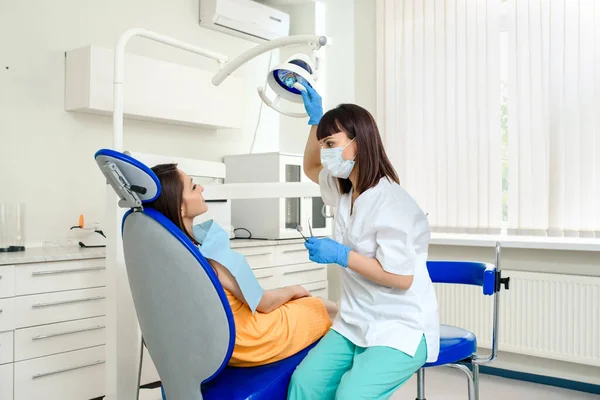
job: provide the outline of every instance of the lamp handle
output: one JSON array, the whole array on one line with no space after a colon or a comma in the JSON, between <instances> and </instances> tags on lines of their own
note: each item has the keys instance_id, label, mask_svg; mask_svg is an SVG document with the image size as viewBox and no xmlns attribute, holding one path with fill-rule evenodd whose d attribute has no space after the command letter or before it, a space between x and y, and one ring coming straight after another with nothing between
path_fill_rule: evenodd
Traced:
<instances>
[{"instance_id":1,"label":"lamp handle","mask_svg":"<svg viewBox=\"0 0 600 400\"><path fill-rule=\"evenodd\" d=\"M282 114L291 117L297 118L301 118L308 117L308 113L298 113L285 111L280 108L279 105L274 105L272 101L267 97L263 88L263 87L259 86L257 89L259 96L266 105L272 108Z\"/></svg>"}]
</instances>

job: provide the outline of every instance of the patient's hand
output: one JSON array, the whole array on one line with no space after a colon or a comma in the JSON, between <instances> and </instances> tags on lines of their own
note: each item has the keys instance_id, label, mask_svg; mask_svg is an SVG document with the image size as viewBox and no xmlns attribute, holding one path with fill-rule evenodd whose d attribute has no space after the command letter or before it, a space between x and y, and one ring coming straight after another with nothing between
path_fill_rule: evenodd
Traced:
<instances>
[{"instance_id":1,"label":"patient's hand","mask_svg":"<svg viewBox=\"0 0 600 400\"><path fill-rule=\"evenodd\" d=\"M305 297L311 297L311 294L303 287L298 285L294 285L296 286L293 286L294 290L294 297L291 299L297 299Z\"/></svg>"}]
</instances>

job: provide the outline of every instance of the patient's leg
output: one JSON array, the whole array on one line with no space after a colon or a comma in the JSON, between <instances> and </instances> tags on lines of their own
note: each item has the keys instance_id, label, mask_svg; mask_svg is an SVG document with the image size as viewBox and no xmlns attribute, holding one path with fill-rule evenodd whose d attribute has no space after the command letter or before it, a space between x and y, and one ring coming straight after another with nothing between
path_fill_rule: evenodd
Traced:
<instances>
[{"instance_id":1,"label":"patient's leg","mask_svg":"<svg viewBox=\"0 0 600 400\"><path fill-rule=\"evenodd\" d=\"M324 304L331 320L332 322L337 314L338 310L337 304L327 299L321 298L318 299Z\"/></svg>"}]
</instances>

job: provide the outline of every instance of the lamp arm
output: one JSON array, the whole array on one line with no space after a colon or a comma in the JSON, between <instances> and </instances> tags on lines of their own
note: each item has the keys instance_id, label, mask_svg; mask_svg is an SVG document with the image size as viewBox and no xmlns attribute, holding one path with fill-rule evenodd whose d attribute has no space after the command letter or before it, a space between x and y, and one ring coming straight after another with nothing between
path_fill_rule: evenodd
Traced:
<instances>
[{"instance_id":1,"label":"lamp arm","mask_svg":"<svg viewBox=\"0 0 600 400\"><path fill-rule=\"evenodd\" d=\"M280 38L265 42L248 50L229 62L213 77L212 82L215 86L219 85L232 73L242 65L252 59L268 51L278 48L293 45L307 44L316 50L323 46L327 43L327 37L323 36L309 35L294 35Z\"/></svg>"}]
</instances>

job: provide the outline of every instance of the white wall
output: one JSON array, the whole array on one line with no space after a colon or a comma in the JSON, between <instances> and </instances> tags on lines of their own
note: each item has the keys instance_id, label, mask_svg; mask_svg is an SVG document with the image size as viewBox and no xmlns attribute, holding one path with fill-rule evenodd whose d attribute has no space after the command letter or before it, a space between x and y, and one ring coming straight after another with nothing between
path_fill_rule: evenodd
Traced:
<instances>
[{"instance_id":1,"label":"white wall","mask_svg":"<svg viewBox=\"0 0 600 400\"><path fill-rule=\"evenodd\" d=\"M355 93L354 97L357 104L365 108L376 118L376 19L375 0L354 0L354 52L356 61L354 65L354 89Z\"/></svg>"},{"instance_id":2,"label":"white wall","mask_svg":"<svg viewBox=\"0 0 600 400\"><path fill-rule=\"evenodd\" d=\"M256 44L245 40L202 28L198 24L198 0L99 0L91 2L78 0L36 1L5 0L0 6L0 49L0 202L24 201L26 205L26 240L29 244L55 240L64 241L69 233L69 227L76 224L78 215L83 213L88 221L103 220L105 185L92 157L97 149L112 146L112 126L110 117L64 112L64 97L65 51L90 44L113 48L121 32L133 27L143 27L226 54L232 58ZM247 98L243 131L205 131L201 129L125 120L125 147L132 150L219 161L224 154L249 152L260 103L255 87L264 84L269 55L265 54L245 65L235 74L247 78L245 87L239 93ZM186 64L216 71L216 64L210 60L138 38L131 41L127 51ZM279 114L264 106L255 152L278 150L278 134ZM278 55L274 54L273 63L278 62Z\"/></svg>"}]
</instances>

